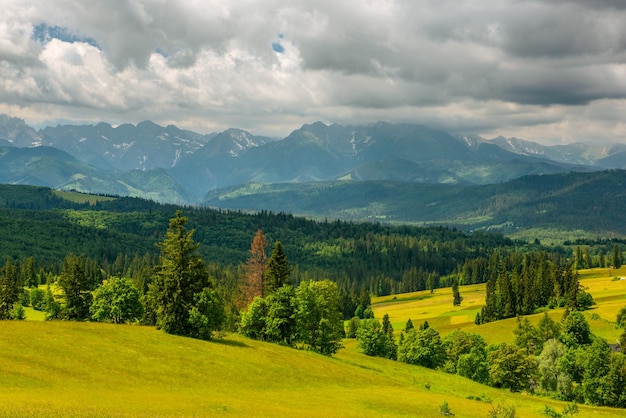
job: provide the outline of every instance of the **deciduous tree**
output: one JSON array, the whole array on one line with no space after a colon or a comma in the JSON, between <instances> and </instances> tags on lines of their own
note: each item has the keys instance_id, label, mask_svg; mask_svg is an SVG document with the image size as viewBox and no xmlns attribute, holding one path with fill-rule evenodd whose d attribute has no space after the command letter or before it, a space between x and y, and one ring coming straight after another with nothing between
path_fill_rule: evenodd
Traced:
<instances>
[{"instance_id":1,"label":"deciduous tree","mask_svg":"<svg viewBox=\"0 0 626 418\"><path fill-rule=\"evenodd\" d=\"M93 320L104 322L111 322L117 324L131 322L135 321L141 318L143 314L143 307L140 301L140 293L129 278L111 277L95 289L93 293L93 302L90 308L90 313Z\"/></svg>"},{"instance_id":2,"label":"deciduous tree","mask_svg":"<svg viewBox=\"0 0 626 418\"><path fill-rule=\"evenodd\" d=\"M341 342L343 335L343 329L341 309L339 303L339 293L336 283L326 280L321 281L304 281L297 287L295 295L295 314L297 339L311 349L325 355L332 355L342 347Z\"/></svg>"},{"instance_id":3,"label":"deciduous tree","mask_svg":"<svg viewBox=\"0 0 626 418\"><path fill-rule=\"evenodd\" d=\"M505 343L501 343L488 353L489 371L489 376L492 383L495 387L507 388L512 392L530 389L530 383L534 380L537 370L537 365L534 359L526 355L523 350L511 345Z\"/></svg>"},{"instance_id":4,"label":"deciduous tree","mask_svg":"<svg viewBox=\"0 0 626 418\"><path fill-rule=\"evenodd\" d=\"M398 348L398 361L430 368L434 369L443 365L446 359L445 349L438 332L432 328L429 327L422 330L413 329L407 333L402 343Z\"/></svg>"}]
</instances>

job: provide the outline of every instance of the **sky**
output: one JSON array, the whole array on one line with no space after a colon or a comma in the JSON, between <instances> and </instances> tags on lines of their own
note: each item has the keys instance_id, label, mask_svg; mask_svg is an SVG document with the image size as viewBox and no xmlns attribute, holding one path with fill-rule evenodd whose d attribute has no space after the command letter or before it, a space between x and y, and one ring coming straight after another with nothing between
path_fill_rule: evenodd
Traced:
<instances>
[{"instance_id":1,"label":"sky","mask_svg":"<svg viewBox=\"0 0 626 418\"><path fill-rule=\"evenodd\" d=\"M417 123L454 133L521 138L549 145L577 142L598 143L626 142L626 0L264 0L3 0L0 18L0 113L22 118L32 126L107 122L114 125L149 120L205 133L237 127L262 135L284 136L306 123L319 122L357 125L380 121Z\"/></svg>"}]
</instances>

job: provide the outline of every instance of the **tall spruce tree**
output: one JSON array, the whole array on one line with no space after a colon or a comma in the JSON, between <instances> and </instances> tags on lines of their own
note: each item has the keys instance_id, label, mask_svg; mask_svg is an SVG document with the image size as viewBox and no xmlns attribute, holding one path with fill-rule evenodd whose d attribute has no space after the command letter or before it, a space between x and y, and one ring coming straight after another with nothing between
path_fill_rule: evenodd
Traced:
<instances>
[{"instance_id":1,"label":"tall spruce tree","mask_svg":"<svg viewBox=\"0 0 626 418\"><path fill-rule=\"evenodd\" d=\"M15 303L18 302L21 289L21 285L19 277L17 264L9 257L7 257L5 264L0 271L0 319L11 319L11 312Z\"/></svg>"},{"instance_id":2,"label":"tall spruce tree","mask_svg":"<svg viewBox=\"0 0 626 418\"><path fill-rule=\"evenodd\" d=\"M92 301L91 282L85 273L84 267L85 256L77 256L73 254L69 254L65 259L62 267L62 271L59 280L59 286L63 289L65 296L65 304L62 310L63 317L72 320L85 320L89 318L89 311Z\"/></svg>"},{"instance_id":3,"label":"tall spruce tree","mask_svg":"<svg viewBox=\"0 0 626 418\"><path fill-rule=\"evenodd\" d=\"M194 297L210 284L203 260L198 254L199 244L195 243L193 239L194 230L187 230L186 225L189 219L182 216L181 212L177 211L176 216L169 221L169 226L164 239L158 246L161 250L160 259L160 264L156 266L153 280L149 287L147 298L156 315L156 323L157 327L169 333L179 335L191 335L195 333L194 327L189 320L190 312L194 306Z\"/></svg>"},{"instance_id":4,"label":"tall spruce tree","mask_svg":"<svg viewBox=\"0 0 626 418\"><path fill-rule=\"evenodd\" d=\"M282 245L280 241L276 241L273 247L272 252L267 264L267 269L265 273L265 286L266 294L271 293L284 285L289 284L290 277L292 269L290 267Z\"/></svg>"},{"instance_id":5,"label":"tall spruce tree","mask_svg":"<svg viewBox=\"0 0 626 418\"><path fill-rule=\"evenodd\" d=\"M462 296L460 295L459 288L459 283L458 278L455 278L452 286L453 298L453 306L460 306L460 305L462 301Z\"/></svg>"},{"instance_id":6,"label":"tall spruce tree","mask_svg":"<svg viewBox=\"0 0 626 418\"><path fill-rule=\"evenodd\" d=\"M613 268L619 269L622 265L622 252L618 245L614 243L612 254L612 262Z\"/></svg>"}]
</instances>

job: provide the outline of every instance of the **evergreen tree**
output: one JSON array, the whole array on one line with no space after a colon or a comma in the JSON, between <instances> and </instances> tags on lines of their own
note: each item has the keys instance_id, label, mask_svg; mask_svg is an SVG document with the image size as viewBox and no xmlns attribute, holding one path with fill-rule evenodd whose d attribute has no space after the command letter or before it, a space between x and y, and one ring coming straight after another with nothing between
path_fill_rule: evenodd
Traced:
<instances>
[{"instance_id":1,"label":"evergreen tree","mask_svg":"<svg viewBox=\"0 0 626 418\"><path fill-rule=\"evenodd\" d=\"M409 318L406 323L404 330L404 332L407 332L411 330L412 329L414 329L414 325L411 319L412 318Z\"/></svg>"},{"instance_id":2,"label":"evergreen tree","mask_svg":"<svg viewBox=\"0 0 626 418\"><path fill-rule=\"evenodd\" d=\"M460 294L459 289L459 283L458 278L455 278L452 286L453 298L453 306L459 306L461 303L463 298Z\"/></svg>"},{"instance_id":3,"label":"evergreen tree","mask_svg":"<svg viewBox=\"0 0 626 418\"><path fill-rule=\"evenodd\" d=\"M523 349L527 355L535 355L541 352L543 348L543 341L539 336L538 330L534 327L526 317L522 318L518 316L517 325L513 332L515 335L515 345L521 349Z\"/></svg>"},{"instance_id":4,"label":"evergreen tree","mask_svg":"<svg viewBox=\"0 0 626 418\"><path fill-rule=\"evenodd\" d=\"M160 251L160 264L156 266L156 272L150 285L147 297L148 301L156 315L156 326L171 334L184 335L192 335L195 327L190 324L189 319L190 312L195 304L195 295L203 291L209 284L208 274L205 269L204 262L198 254L199 244L195 243L193 239L194 230L187 230L186 225L189 219L183 216L178 210L175 217L170 220L164 241L158 244Z\"/></svg>"},{"instance_id":5,"label":"evergreen tree","mask_svg":"<svg viewBox=\"0 0 626 418\"><path fill-rule=\"evenodd\" d=\"M22 287L18 271L18 267L11 257L7 257L5 264L0 271L0 319L10 319L14 305L18 302Z\"/></svg>"},{"instance_id":6,"label":"evergreen tree","mask_svg":"<svg viewBox=\"0 0 626 418\"><path fill-rule=\"evenodd\" d=\"M282 245L280 241L276 241L272 250L272 252L267 264L266 277L265 283L266 295L285 285L290 283L290 277L292 270L289 264Z\"/></svg>"},{"instance_id":7,"label":"evergreen tree","mask_svg":"<svg viewBox=\"0 0 626 418\"><path fill-rule=\"evenodd\" d=\"M84 256L77 256L73 254L69 254L64 261L61 274L59 278L59 286L63 289L65 296L65 304L62 310L63 317L70 320L85 320L89 318L89 310L92 302L91 283L84 270Z\"/></svg>"},{"instance_id":8,"label":"evergreen tree","mask_svg":"<svg viewBox=\"0 0 626 418\"><path fill-rule=\"evenodd\" d=\"M618 269L622 266L622 252L620 248L617 244L614 244L612 252L612 257L611 259L613 268Z\"/></svg>"},{"instance_id":9,"label":"evergreen tree","mask_svg":"<svg viewBox=\"0 0 626 418\"><path fill-rule=\"evenodd\" d=\"M600 250L598 256L598 261L599 267L604 268L606 267L606 263L604 251Z\"/></svg>"},{"instance_id":10,"label":"evergreen tree","mask_svg":"<svg viewBox=\"0 0 626 418\"><path fill-rule=\"evenodd\" d=\"M382 332L387 335L393 338L394 329L390 321L389 316L386 312L383 317L382 324Z\"/></svg>"},{"instance_id":11,"label":"evergreen tree","mask_svg":"<svg viewBox=\"0 0 626 418\"><path fill-rule=\"evenodd\" d=\"M38 280L35 271L34 261L34 257L31 256L23 260L21 267L21 279L24 286L32 287L36 287L38 284Z\"/></svg>"},{"instance_id":12,"label":"evergreen tree","mask_svg":"<svg viewBox=\"0 0 626 418\"><path fill-rule=\"evenodd\" d=\"M539 338L545 342L549 341L551 339L557 339L560 334L560 328L559 324L550 318L546 311L544 314L540 320L539 320L537 333L538 333Z\"/></svg>"}]
</instances>

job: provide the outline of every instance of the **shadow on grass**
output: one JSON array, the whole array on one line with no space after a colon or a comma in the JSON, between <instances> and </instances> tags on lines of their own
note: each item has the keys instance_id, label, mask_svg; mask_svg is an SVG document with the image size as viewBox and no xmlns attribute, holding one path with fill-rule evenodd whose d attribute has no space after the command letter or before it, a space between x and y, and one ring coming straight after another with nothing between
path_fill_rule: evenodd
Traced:
<instances>
[{"instance_id":1,"label":"shadow on grass","mask_svg":"<svg viewBox=\"0 0 626 418\"><path fill-rule=\"evenodd\" d=\"M213 343L234 347L243 347L250 348L250 346L241 341L238 341L226 339L215 338L210 341Z\"/></svg>"}]
</instances>

